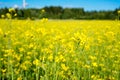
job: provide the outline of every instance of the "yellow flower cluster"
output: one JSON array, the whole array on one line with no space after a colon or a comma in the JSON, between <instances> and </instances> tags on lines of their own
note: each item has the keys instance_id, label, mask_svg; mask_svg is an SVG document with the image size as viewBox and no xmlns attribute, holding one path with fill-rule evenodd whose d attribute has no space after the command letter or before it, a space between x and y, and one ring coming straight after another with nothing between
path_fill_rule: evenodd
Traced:
<instances>
[{"instance_id":1,"label":"yellow flower cluster","mask_svg":"<svg viewBox=\"0 0 120 80\"><path fill-rule=\"evenodd\" d=\"M7 13L6 14L2 14L1 17L1 18L5 19L4 18L12 19L12 17L16 17L17 15L17 14L14 8L9 8Z\"/></svg>"},{"instance_id":2,"label":"yellow flower cluster","mask_svg":"<svg viewBox=\"0 0 120 80\"><path fill-rule=\"evenodd\" d=\"M47 18L43 18L42 20L33 21L29 20L12 20L4 19L6 20L1 19L0 22L0 80L119 80L120 68L120 22L118 21L102 21L96 20L90 21L84 20L86 21L72 20L48 20ZM10 13L15 10L11 9L10 9L8 14L7 15L10 19L11 17ZM3 14L2 17L4 18Z\"/></svg>"},{"instance_id":3,"label":"yellow flower cluster","mask_svg":"<svg viewBox=\"0 0 120 80\"><path fill-rule=\"evenodd\" d=\"M120 14L120 10L118 10L118 14Z\"/></svg>"}]
</instances>

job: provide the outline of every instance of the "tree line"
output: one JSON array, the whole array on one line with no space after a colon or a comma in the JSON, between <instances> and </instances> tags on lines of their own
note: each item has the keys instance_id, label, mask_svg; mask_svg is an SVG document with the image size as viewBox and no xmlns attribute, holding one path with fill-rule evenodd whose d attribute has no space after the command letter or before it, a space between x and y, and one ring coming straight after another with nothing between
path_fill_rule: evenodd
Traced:
<instances>
[{"instance_id":1,"label":"tree line","mask_svg":"<svg viewBox=\"0 0 120 80\"><path fill-rule=\"evenodd\" d=\"M108 20L120 19L120 17L117 12L119 9L120 11L120 8L114 9L116 10L112 10L104 11L106 10L100 11L85 11L84 8L63 8L59 6L48 6L50 7L39 8L41 9L34 8L20 9L16 8L14 13L18 14L16 15L18 16L12 18L23 19L29 19L27 18L32 19L39 19L43 18L56 19L107 19L105 20L110 19ZM0 11L0 15L3 15L4 15L9 12L9 9L7 8L1 8ZM2 17L0 16L0 17L1 19Z\"/></svg>"}]
</instances>

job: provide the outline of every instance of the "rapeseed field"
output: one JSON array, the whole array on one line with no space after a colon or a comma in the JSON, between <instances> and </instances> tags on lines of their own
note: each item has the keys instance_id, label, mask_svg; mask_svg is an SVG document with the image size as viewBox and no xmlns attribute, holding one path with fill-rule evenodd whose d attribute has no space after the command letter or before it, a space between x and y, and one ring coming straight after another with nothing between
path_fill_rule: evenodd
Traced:
<instances>
[{"instance_id":1,"label":"rapeseed field","mask_svg":"<svg viewBox=\"0 0 120 80\"><path fill-rule=\"evenodd\" d=\"M0 80L120 80L120 21L98 20L49 20L45 18L41 20L23 20L1 19L0 22Z\"/></svg>"}]
</instances>

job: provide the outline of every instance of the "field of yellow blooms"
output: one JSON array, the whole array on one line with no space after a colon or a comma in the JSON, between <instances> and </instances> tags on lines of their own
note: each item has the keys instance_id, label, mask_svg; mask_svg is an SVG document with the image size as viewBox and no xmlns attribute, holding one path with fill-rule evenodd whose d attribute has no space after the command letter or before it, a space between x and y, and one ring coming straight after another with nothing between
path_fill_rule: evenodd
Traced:
<instances>
[{"instance_id":1,"label":"field of yellow blooms","mask_svg":"<svg viewBox=\"0 0 120 80\"><path fill-rule=\"evenodd\" d=\"M86 20L48 20L44 18L45 19L32 21L33 20L18 20L4 19L6 20L1 19L0 22L0 80L120 80L120 21L109 21L103 20L105 21L95 20L88 21Z\"/></svg>"}]
</instances>

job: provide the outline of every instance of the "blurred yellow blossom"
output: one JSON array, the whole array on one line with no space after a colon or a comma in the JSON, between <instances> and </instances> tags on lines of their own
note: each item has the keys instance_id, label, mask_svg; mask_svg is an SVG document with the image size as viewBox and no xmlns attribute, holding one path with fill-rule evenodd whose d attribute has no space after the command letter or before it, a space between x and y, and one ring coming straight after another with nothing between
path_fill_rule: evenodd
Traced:
<instances>
[{"instance_id":1,"label":"blurred yellow blossom","mask_svg":"<svg viewBox=\"0 0 120 80\"><path fill-rule=\"evenodd\" d=\"M9 12L15 12L15 9L13 8L9 8Z\"/></svg>"},{"instance_id":2,"label":"blurred yellow blossom","mask_svg":"<svg viewBox=\"0 0 120 80\"><path fill-rule=\"evenodd\" d=\"M1 15L1 18L5 18L5 15Z\"/></svg>"},{"instance_id":3,"label":"blurred yellow blossom","mask_svg":"<svg viewBox=\"0 0 120 80\"><path fill-rule=\"evenodd\" d=\"M34 65L39 66L40 63L38 59L35 59L33 62Z\"/></svg>"},{"instance_id":4,"label":"blurred yellow blossom","mask_svg":"<svg viewBox=\"0 0 120 80\"><path fill-rule=\"evenodd\" d=\"M65 71L66 71L70 68L65 65L66 64L61 64L62 69Z\"/></svg>"},{"instance_id":5,"label":"blurred yellow blossom","mask_svg":"<svg viewBox=\"0 0 120 80\"><path fill-rule=\"evenodd\" d=\"M41 12L44 13L45 11L46 10L42 9Z\"/></svg>"},{"instance_id":6,"label":"blurred yellow blossom","mask_svg":"<svg viewBox=\"0 0 120 80\"><path fill-rule=\"evenodd\" d=\"M17 80L23 80L22 77L18 77Z\"/></svg>"},{"instance_id":7,"label":"blurred yellow blossom","mask_svg":"<svg viewBox=\"0 0 120 80\"><path fill-rule=\"evenodd\" d=\"M6 72L6 69L3 69L1 70L3 74L4 73Z\"/></svg>"},{"instance_id":8,"label":"blurred yellow blossom","mask_svg":"<svg viewBox=\"0 0 120 80\"><path fill-rule=\"evenodd\" d=\"M6 13L7 18L10 19L12 18L12 15L10 13Z\"/></svg>"}]
</instances>

